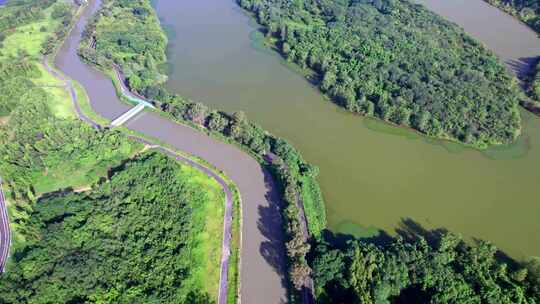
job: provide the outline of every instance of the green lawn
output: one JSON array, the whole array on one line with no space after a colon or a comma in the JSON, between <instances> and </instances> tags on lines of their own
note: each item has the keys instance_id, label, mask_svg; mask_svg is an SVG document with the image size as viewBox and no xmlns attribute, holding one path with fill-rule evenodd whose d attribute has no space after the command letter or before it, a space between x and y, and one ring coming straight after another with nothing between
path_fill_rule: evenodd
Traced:
<instances>
[{"instance_id":1,"label":"green lawn","mask_svg":"<svg viewBox=\"0 0 540 304\"><path fill-rule=\"evenodd\" d=\"M75 119L77 118L71 98L69 93L66 88L60 87L47 87L43 88L53 97L50 98L48 103L51 110L56 116L62 118Z\"/></svg>"},{"instance_id":2,"label":"green lawn","mask_svg":"<svg viewBox=\"0 0 540 304\"><path fill-rule=\"evenodd\" d=\"M38 69L41 73L40 77L31 79L33 80L31 81L38 86L47 86L54 85L61 86L65 84L60 80L56 78L46 70L43 64L37 64Z\"/></svg>"},{"instance_id":3,"label":"green lawn","mask_svg":"<svg viewBox=\"0 0 540 304\"><path fill-rule=\"evenodd\" d=\"M35 181L33 185L38 195L63 189L70 187L75 189L81 187L87 186L97 182L101 178L106 175L110 168L118 165L128 157L135 154L142 149L142 145L131 142L127 142L115 150L107 159L99 159L92 153L85 151L81 151L83 155L68 162L58 162L57 164L48 166L48 169L44 172L34 172L32 180Z\"/></svg>"},{"instance_id":4,"label":"green lawn","mask_svg":"<svg viewBox=\"0 0 540 304\"><path fill-rule=\"evenodd\" d=\"M15 56L22 51L27 53L32 57L40 58L41 54L42 45L50 35L54 33L55 29L59 26L61 21L57 19L56 20L51 17L54 5L44 10L46 18L43 20L19 27L9 34L3 42L4 47L0 51L0 60Z\"/></svg>"},{"instance_id":5,"label":"green lawn","mask_svg":"<svg viewBox=\"0 0 540 304\"><path fill-rule=\"evenodd\" d=\"M221 247L223 237L224 193L220 185L212 178L200 171L191 167L186 166L182 166L179 175L186 177L192 183L196 185L200 188L206 190L207 196L204 207L194 210L194 219L204 221L205 229L197 237L197 244L192 253L194 261L199 261L198 267L193 269L192 275L189 281L193 285L203 289L217 301L220 275Z\"/></svg>"}]
</instances>

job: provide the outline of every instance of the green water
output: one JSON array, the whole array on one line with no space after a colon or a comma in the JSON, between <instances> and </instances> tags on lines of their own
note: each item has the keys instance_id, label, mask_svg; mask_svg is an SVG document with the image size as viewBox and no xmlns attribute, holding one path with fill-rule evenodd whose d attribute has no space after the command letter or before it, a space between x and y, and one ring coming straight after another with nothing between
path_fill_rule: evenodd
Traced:
<instances>
[{"instance_id":1,"label":"green water","mask_svg":"<svg viewBox=\"0 0 540 304\"><path fill-rule=\"evenodd\" d=\"M540 188L540 119L524 112L524 134L515 145L480 152L449 143L427 139L410 131L389 126L383 123L349 114L329 102L298 73L274 53L262 45L253 22L230 0L210 0L188 1L159 0L156 4L157 11L169 35L170 89L190 98L227 111L243 110L252 119L268 130L291 141L308 160L320 168L320 182L326 202L329 228L337 232L352 233L358 236L373 236L383 232L392 234L409 218L428 228L443 227L469 237L490 240L508 253L519 258L540 254ZM522 25L503 20L514 27Z\"/></svg>"}]
</instances>

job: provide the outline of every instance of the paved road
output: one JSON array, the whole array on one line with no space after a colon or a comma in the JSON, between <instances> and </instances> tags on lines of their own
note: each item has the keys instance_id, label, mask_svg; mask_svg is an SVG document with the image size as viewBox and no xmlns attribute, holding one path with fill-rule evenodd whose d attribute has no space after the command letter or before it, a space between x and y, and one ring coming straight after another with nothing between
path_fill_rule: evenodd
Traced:
<instances>
[{"instance_id":1,"label":"paved road","mask_svg":"<svg viewBox=\"0 0 540 304\"><path fill-rule=\"evenodd\" d=\"M225 194L224 224L222 246L222 254L220 266L220 278L218 300L218 304L227 304L227 295L229 287L228 284L228 273L231 250L230 246L232 234L233 198L232 192L226 181L210 169L200 164L182 156L170 149L160 146L154 146L154 147L171 156L203 172L217 181L221 186ZM146 140L138 138L139 140L146 141Z\"/></svg>"},{"instance_id":2,"label":"paved road","mask_svg":"<svg viewBox=\"0 0 540 304\"><path fill-rule=\"evenodd\" d=\"M258 162L238 148L210 137L190 127L173 122L155 113L145 112L127 123L126 127L145 135L155 138L179 150L206 160L213 166L227 174L238 188L242 199L242 213L241 258L240 275L241 279L240 298L243 303L277 304L287 302L285 272L285 250L283 242L282 220L280 211L281 201L271 176ZM90 98L94 111L109 119L114 119L131 108L119 100L113 85L107 77L83 63L77 55L77 48L80 42L82 30L89 16L95 12L100 2L91 0L89 7L73 30L56 58L55 67L84 86Z\"/></svg>"},{"instance_id":3,"label":"paved road","mask_svg":"<svg viewBox=\"0 0 540 304\"><path fill-rule=\"evenodd\" d=\"M54 77L65 83L63 86L69 91L71 98L73 104L77 115L80 119L96 128L101 128L101 126L83 113L80 107L80 105L77 99L77 95L75 90L70 80L65 77L54 69L50 67L47 56L43 60L43 64L47 71L53 75Z\"/></svg>"},{"instance_id":4,"label":"paved road","mask_svg":"<svg viewBox=\"0 0 540 304\"><path fill-rule=\"evenodd\" d=\"M4 272L4 267L6 262L9 255L9 250L11 242L11 233L9 224L9 220L7 212L7 208L4 195L1 177L0 180L0 273Z\"/></svg>"}]
</instances>

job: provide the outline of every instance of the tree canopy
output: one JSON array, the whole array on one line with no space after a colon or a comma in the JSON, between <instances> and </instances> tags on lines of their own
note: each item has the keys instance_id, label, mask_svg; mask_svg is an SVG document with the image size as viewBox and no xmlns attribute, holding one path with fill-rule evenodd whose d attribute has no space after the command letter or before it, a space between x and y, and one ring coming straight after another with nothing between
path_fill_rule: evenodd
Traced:
<instances>
[{"instance_id":1,"label":"tree canopy","mask_svg":"<svg viewBox=\"0 0 540 304\"><path fill-rule=\"evenodd\" d=\"M145 0L107 0L102 2L102 6L98 13L85 29L86 43L91 39L95 45L82 44L80 52L85 59L95 64L105 66L114 63L120 66L127 79L128 84L133 91L140 91L147 87L161 83L166 80L166 76L159 71L166 60L166 53L167 38L162 30L158 19L149 1Z\"/></svg>"},{"instance_id":2,"label":"tree canopy","mask_svg":"<svg viewBox=\"0 0 540 304\"><path fill-rule=\"evenodd\" d=\"M540 284L538 286L539 264L535 259L525 265L503 262L496 247L487 242L479 241L473 244L466 242L456 235L444 231L429 243L422 237L406 241L401 237L384 246L377 246L366 241L352 240L341 246L332 245L325 241L320 242L312 254L312 264L317 294L319 303L360 303L365 304L376 303L380 304L387 303L491 303L496 304L538 303L540 299Z\"/></svg>"},{"instance_id":3,"label":"tree canopy","mask_svg":"<svg viewBox=\"0 0 540 304\"><path fill-rule=\"evenodd\" d=\"M208 199L205 188L190 179L190 175L181 172L181 165L172 159L156 153L146 153L112 170L109 180L101 183L88 192L51 195L39 200L27 223L28 236L25 244L14 251L8 265L8 269L0 281L0 302L7 303L208 303L212 297L205 293L204 286L197 286L190 280L192 270L205 263L192 253L197 245L197 237L205 227L204 221L196 217L194 211L203 206Z\"/></svg>"}]
</instances>

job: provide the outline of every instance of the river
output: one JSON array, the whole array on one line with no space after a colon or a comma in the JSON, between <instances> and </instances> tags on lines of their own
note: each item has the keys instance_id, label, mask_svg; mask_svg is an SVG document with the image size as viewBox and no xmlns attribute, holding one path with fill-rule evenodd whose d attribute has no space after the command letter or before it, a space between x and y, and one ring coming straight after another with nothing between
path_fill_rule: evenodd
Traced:
<instances>
[{"instance_id":1,"label":"river","mask_svg":"<svg viewBox=\"0 0 540 304\"><path fill-rule=\"evenodd\" d=\"M230 112L242 110L268 130L291 141L309 161L318 166L321 172L319 179L326 201L329 228L333 231L367 237L390 234L415 222L426 228L443 227L468 237L488 240L516 258L540 255L539 187L540 171L540 119L523 111L524 133L515 144L481 152L445 142L426 139L410 131L347 113L326 100L292 67L287 65L280 56L262 45L256 24L231 0L209 0L187 1L159 0L154 4L169 37L169 75L168 88L184 96ZM460 24L497 53L513 68L526 59L540 54L540 41L522 24L478 0L426 0L431 8Z\"/></svg>"},{"instance_id":2,"label":"river","mask_svg":"<svg viewBox=\"0 0 540 304\"><path fill-rule=\"evenodd\" d=\"M189 154L199 156L227 174L238 188L242 199L242 226L241 265L240 269L241 283L240 297L243 303L266 303L271 304L286 302L286 293L284 273L284 251L281 216L279 211L280 201L269 173L262 169L259 163L238 148L211 138L189 127L177 124L154 113L146 112L125 124L128 128L159 140ZM116 90L108 77L84 64L76 54L82 33L89 17L99 8L100 0L91 0L89 6L85 11L57 55L55 65L63 72L83 85L88 94L92 108L100 115L110 119L116 118L129 109L128 105L122 103L116 95Z\"/></svg>"}]
</instances>

